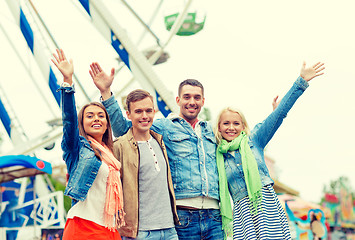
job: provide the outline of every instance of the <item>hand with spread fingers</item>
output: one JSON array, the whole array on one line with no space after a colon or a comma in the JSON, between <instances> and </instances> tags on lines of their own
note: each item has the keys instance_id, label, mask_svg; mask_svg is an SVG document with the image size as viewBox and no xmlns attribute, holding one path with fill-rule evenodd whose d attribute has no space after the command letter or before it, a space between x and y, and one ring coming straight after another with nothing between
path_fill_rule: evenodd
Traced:
<instances>
[{"instance_id":1,"label":"hand with spread fingers","mask_svg":"<svg viewBox=\"0 0 355 240\"><path fill-rule=\"evenodd\" d=\"M69 61L67 60L63 50L61 49L56 49L57 54L53 53L53 55L54 59L51 59L51 60L62 74L64 79L63 81L69 83L71 86L72 84L72 77L74 70L73 62L71 58Z\"/></svg>"},{"instance_id":2,"label":"hand with spread fingers","mask_svg":"<svg viewBox=\"0 0 355 240\"><path fill-rule=\"evenodd\" d=\"M306 62L304 62L302 67L301 69L300 76L305 80L308 82L313 79L313 78L324 74L323 70L325 69L324 64L324 63L319 62L315 64L311 67L306 68Z\"/></svg>"},{"instance_id":3,"label":"hand with spread fingers","mask_svg":"<svg viewBox=\"0 0 355 240\"><path fill-rule=\"evenodd\" d=\"M90 65L91 70L89 70L90 75L92 78L95 85L100 91L103 100L105 100L111 97L111 92L110 88L114 79L114 78L115 69L113 68L112 67L110 75L106 74L102 69L100 65L96 62L95 62Z\"/></svg>"}]
</instances>

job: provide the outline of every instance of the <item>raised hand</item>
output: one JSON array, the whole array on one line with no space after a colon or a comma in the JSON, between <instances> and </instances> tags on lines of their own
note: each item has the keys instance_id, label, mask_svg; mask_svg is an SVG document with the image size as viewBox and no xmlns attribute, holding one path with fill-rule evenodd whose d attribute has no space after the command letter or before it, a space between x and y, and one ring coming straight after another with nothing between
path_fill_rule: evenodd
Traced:
<instances>
[{"instance_id":1,"label":"raised hand","mask_svg":"<svg viewBox=\"0 0 355 240\"><path fill-rule=\"evenodd\" d=\"M277 107L279 105L280 101L278 101L278 97L280 96L276 96L273 100L272 104L273 110L274 111Z\"/></svg>"},{"instance_id":2,"label":"raised hand","mask_svg":"<svg viewBox=\"0 0 355 240\"><path fill-rule=\"evenodd\" d=\"M71 58L69 61L70 62L68 62L62 49L56 49L57 55L54 53L53 52L53 56L55 59L56 60L52 59L51 60L62 74L64 79L63 81L69 83L71 86L72 84L72 77L74 70L73 62Z\"/></svg>"},{"instance_id":3,"label":"raised hand","mask_svg":"<svg viewBox=\"0 0 355 240\"><path fill-rule=\"evenodd\" d=\"M111 95L111 91L110 88L114 79L114 76L115 70L113 67L111 70L110 76L105 73L97 62L95 62L90 65L91 70L89 70L90 75L92 78L95 85L99 90L103 99L104 100L108 99Z\"/></svg>"},{"instance_id":4,"label":"raised hand","mask_svg":"<svg viewBox=\"0 0 355 240\"><path fill-rule=\"evenodd\" d=\"M301 70L300 75L304 80L309 81L313 79L313 78L324 74L324 72L321 72L325 69L324 64L324 63L319 62L312 66L313 67L306 68L306 63L304 62L302 67Z\"/></svg>"}]
</instances>

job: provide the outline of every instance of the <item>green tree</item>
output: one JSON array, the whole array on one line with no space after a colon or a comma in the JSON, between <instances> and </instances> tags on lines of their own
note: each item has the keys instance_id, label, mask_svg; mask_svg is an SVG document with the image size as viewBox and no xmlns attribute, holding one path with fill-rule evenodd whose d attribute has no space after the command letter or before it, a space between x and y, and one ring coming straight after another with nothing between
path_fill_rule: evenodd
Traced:
<instances>
[{"instance_id":1,"label":"green tree","mask_svg":"<svg viewBox=\"0 0 355 240\"><path fill-rule=\"evenodd\" d=\"M50 179L51 183L56 191L60 191L64 192L66 186L59 181L54 178L50 175L48 175L49 179ZM64 196L64 208L67 213L71 207L71 200L68 196Z\"/></svg>"},{"instance_id":2,"label":"green tree","mask_svg":"<svg viewBox=\"0 0 355 240\"><path fill-rule=\"evenodd\" d=\"M355 199L355 193L352 188L350 182L349 178L345 176L340 176L339 178L335 180L331 180L328 186L324 185L323 188L323 198L322 196L321 202L322 204L325 200L325 197L324 197L326 193L331 194L338 196L342 187L346 189L350 192L351 192L353 199Z\"/></svg>"}]
</instances>

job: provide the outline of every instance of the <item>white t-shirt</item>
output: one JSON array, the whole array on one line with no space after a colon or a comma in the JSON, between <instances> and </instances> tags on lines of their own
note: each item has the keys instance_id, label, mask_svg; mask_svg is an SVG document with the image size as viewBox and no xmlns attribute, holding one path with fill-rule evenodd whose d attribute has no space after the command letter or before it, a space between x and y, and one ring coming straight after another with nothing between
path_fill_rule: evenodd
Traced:
<instances>
[{"instance_id":1,"label":"white t-shirt","mask_svg":"<svg viewBox=\"0 0 355 240\"><path fill-rule=\"evenodd\" d=\"M102 162L97 175L93 183L88 192L85 201L78 201L69 211L67 217L68 219L72 218L77 217L94 222L99 225L104 226L104 210L106 198L106 186L109 173L109 169L108 165Z\"/></svg>"}]
</instances>

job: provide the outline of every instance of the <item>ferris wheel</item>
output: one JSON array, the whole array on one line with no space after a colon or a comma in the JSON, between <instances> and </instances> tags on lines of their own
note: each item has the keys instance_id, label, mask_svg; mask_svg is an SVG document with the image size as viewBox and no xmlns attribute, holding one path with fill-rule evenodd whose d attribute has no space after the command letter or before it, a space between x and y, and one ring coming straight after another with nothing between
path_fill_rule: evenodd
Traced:
<instances>
[{"instance_id":1,"label":"ferris wheel","mask_svg":"<svg viewBox=\"0 0 355 240\"><path fill-rule=\"evenodd\" d=\"M55 152L62 135L62 129L60 115L60 94L56 91L59 87L60 77L50 63L51 53L54 49L63 47L63 39L51 24L48 17L53 6L42 7L49 2L40 0L5 0L0 2L0 36L5 39L8 50L17 60L28 77L28 84L32 87L24 87L28 92L23 93L20 97L23 107L35 100L34 106L38 113L27 109L23 110L14 99L9 82L2 78L0 80L0 118L2 125L0 129L0 140L11 142L4 152L0 149L1 155L17 158L37 157L42 155L50 157L40 157L52 165L51 176L65 181L65 167L62 160L58 167L51 159L61 158L61 153ZM190 11L193 0L183 2L170 13L164 13L168 1L160 0L150 0L149 9L140 9L136 1L130 3L125 0L102 1L98 0L69 0L65 1L57 1L57 5L65 2L71 9L64 9L65 14L74 13L91 28L90 35L95 35L104 40L100 44L106 45L114 53L109 56L115 60L115 73L124 83L112 93L117 98L122 98L128 90L132 90L135 85L150 92L156 98L155 103L162 116L166 116L171 112L176 112L177 108L174 98L166 84L160 78L156 70L156 65L162 65L169 60L169 55L166 49L175 36L184 37L194 35L203 29L206 17L198 18L195 10ZM78 107L94 100L95 94L79 74L73 76L79 101L77 101ZM40 186L44 196L30 200L28 202L38 202L38 206L44 206L50 200L54 203L63 198L62 194L52 192L48 192L50 182L42 175L38 175ZM4 206L0 214L14 214L20 207L25 206L27 202L22 201L8 209ZM33 118L37 118L37 123L43 126L33 134L27 122ZM34 224L39 229L45 225L50 226L51 220L39 222L35 217ZM63 206L52 208L62 217L58 220L63 226ZM26 180L21 180L18 188L25 189L30 188ZM165 28L163 34L154 27L156 22ZM127 19L134 20L139 30L127 23ZM18 78L13 80L19 82L14 91L20 90L22 83ZM32 219L22 214L18 219ZM29 224L27 222L16 228L18 230ZM29 111L26 117L22 117L24 111ZM9 62L8 69L14 71ZM39 113L44 114L45 118L40 118ZM83 40L89 36L79 36ZM36 212L31 214L37 217ZM156 20L160 15L160 21ZM86 45L84 41L80 44Z\"/></svg>"},{"instance_id":2,"label":"ferris wheel","mask_svg":"<svg viewBox=\"0 0 355 240\"><path fill-rule=\"evenodd\" d=\"M149 9L141 12L136 11L137 6L132 6L126 0L106 2L95 0L71 0L70 4L77 10L77 14L87 19L96 31L116 53L117 64L116 75L124 69L128 69L131 74L125 84L113 93L117 98L122 96L126 90L132 88L132 83L136 83L156 97L156 105L161 114L166 116L171 112L177 112L174 97L155 71L154 66L168 61L169 55L166 50L174 36L191 36L202 30L206 19L205 15L199 18L196 10L189 11L192 4L192 0L182 2L178 7L175 3L169 14L163 9L171 4L167 1L161 0L154 0L150 1ZM12 150L5 151L5 155L12 154L33 154L40 149L51 150L54 146L55 141L61 137L60 114L60 96L58 91L60 79L50 65L51 51L62 46L59 38L47 23L45 15L46 11L41 10L41 1L21 0L4 0L4 5L8 7L10 14L0 25L1 32L27 72L35 88L36 94L44 105L43 111L51 112L51 118L46 121L48 126L47 131L39 132L37 136L26 134L26 129L23 125L23 121L18 116L18 110L14 107L1 80L0 83L0 118L7 135L13 146ZM13 28L17 28L17 37L25 40L26 45L32 62L32 67L23 60L23 54L4 25L12 25ZM117 18L116 13L124 9L140 26L140 35L134 39L130 34L134 29L128 26L124 19ZM79 76L74 75L75 84L83 99L81 105L92 100L92 95ZM154 31L154 23L162 11L163 16L159 21L165 25L165 40ZM154 44L141 49L142 43L149 38ZM38 70L38 74L34 75L31 69L34 65ZM143 20L142 12L148 20ZM2 133L2 139L6 138Z\"/></svg>"}]
</instances>

